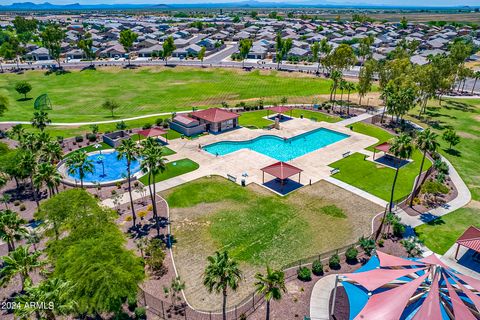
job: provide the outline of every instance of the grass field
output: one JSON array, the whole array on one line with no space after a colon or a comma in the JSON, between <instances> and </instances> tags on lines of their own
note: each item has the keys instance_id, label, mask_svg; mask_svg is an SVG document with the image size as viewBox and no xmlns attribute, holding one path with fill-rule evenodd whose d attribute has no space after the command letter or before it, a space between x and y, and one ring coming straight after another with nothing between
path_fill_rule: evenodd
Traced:
<instances>
[{"instance_id":1,"label":"grass field","mask_svg":"<svg viewBox=\"0 0 480 320\"><path fill-rule=\"evenodd\" d=\"M195 162L189 159L182 159L166 163L166 168L164 172L158 175L156 175L155 180L150 183L154 183L162 181L184 174L195 170L199 168L199 165ZM145 185L148 185L148 175L144 175L138 180Z\"/></svg>"},{"instance_id":2,"label":"grass field","mask_svg":"<svg viewBox=\"0 0 480 320\"><path fill-rule=\"evenodd\" d=\"M475 208L473 207L464 207L430 222L419 226L415 228L416 233L428 248L437 253L444 254L455 242L462 233L471 225L480 227L480 207Z\"/></svg>"},{"instance_id":3,"label":"grass field","mask_svg":"<svg viewBox=\"0 0 480 320\"><path fill-rule=\"evenodd\" d=\"M280 267L288 263L354 242L362 235L370 233L370 222L372 217L381 210L379 206L326 182L321 182L301 189L286 197L280 197L254 184L245 188L219 177L210 177L190 182L162 193L169 204L173 233L178 242L174 248L175 260L181 276L186 281L187 295L190 303L199 308L218 308L218 298L210 301L211 295L207 294L201 283L201 275L205 267L206 257L216 250L225 249L240 263L246 278L246 283L241 284L239 294L228 299L233 303L252 290L253 274L268 263L273 267Z\"/></svg>"},{"instance_id":4,"label":"grass field","mask_svg":"<svg viewBox=\"0 0 480 320\"><path fill-rule=\"evenodd\" d=\"M122 106L114 112L117 118L126 118L140 115L185 110L198 107L220 106L222 101L226 101L231 105L239 101L256 101L261 98L267 103L277 102L283 97L305 97L309 102L314 95L329 93L330 81L305 75L282 73L275 71L262 72L258 71L250 72L223 69L175 68L154 67L129 70L117 68L95 70L75 71L62 75L48 74L38 71L30 71L20 75L14 74L5 74L0 77L0 94L5 94L10 102L10 107L1 120L30 120L33 112L33 100L22 101L20 96L14 89L16 82L27 80L34 89L27 95L33 99L44 93L48 94L53 106L49 114L53 122L73 122L111 119L109 111L99 107L107 99L114 99Z\"/></svg>"},{"instance_id":5,"label":"grass field","mask_svg":"<svg viewBox=\"0 0 480 320\"><path fill-rule=\"evenodd\" d=\"M480 99L458 99L456 100L448 100L440 107L437 102L432 102L428 109L424 120L432 124L434 130L439 134L441 146L440 151L454 166L471 191L473 200L480 201L480 173L479 169L480 157ZM441 135L445 129L450 127L454 128L461 139L460 143L454 147L455 152L448 152L448 146L446 142L441 139ZM418 114L418 110L414 109L412 114Z\"/></svg>"},{"instance_id":6,"label":"grass field","mask_svg":"<svg viewBox=\"0 0 480 320\"><path fill-rule=\"evenodd\" d=\"M393 138L394 136L388 132L376 126L361 122L357 122L352 125L353 129L353 131L367 135L377 138L380 141L366 149L373 152L374 148L373 147L381 144Z\"/></svg>"},{"instance_id":7,"label":"grass field","mask_svg":"<svg viewBox=\"0 0 480 320\"><path fill-rule=\"evenodd\" d=\"M267 110L256 110L258 111L243 112L239 118L239 124L246 127L253 128L262 128L266 126L270 125L274 123L273 121L262 118L266 116L267 116Z\"/></svg>"}]
</instances>

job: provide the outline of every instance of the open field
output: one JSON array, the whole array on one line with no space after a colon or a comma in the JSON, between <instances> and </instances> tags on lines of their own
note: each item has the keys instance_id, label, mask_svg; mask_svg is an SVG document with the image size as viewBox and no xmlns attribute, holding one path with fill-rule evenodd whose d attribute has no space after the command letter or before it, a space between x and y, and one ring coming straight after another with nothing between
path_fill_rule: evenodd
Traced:
<instances>
[{"instance_id":1,"label":"open field","mask_svg":"<svg viewBox=\"0 0 480 320\"><path fill-rule=\"evenodd\" d=\"M468 227L472 225L480 227L480 207L475 208L473 207L464 207L430 222L416 227L415 230L419 237L429 249L439 254L444 254L455 242L458 238Z\"/></svg>"},{"instance_id":2,"label":"open field","mask_svg":"<svg viewBox=\"0 0 480 320\"><path fill-rule=\"evenodd\" d=\"M423 125L430 124L440 137L439 141L441 145L440 151L454 166L471 191L473 199L480 200L480 174L479 170L480 156L480 99L449 99L440 106L437 101L432 101L429 106L423 121ZM448 144L440 138L444 130L451 127L454 128L457 132L461 139L459 144L453 147L454 151L452 152L448 150ZM419 111L415 109L410 114L417 115ZM417 123L419 120L414 119Z\"/></svg>"},{"instance_id":3,"label":"open field","mask_svg":"<svg viewBox=\"0 0 480 320\"><path fill-rule=\"evenodd\" d=\"M312 96L329 93L330 81L306 75L283 73L275 71L262 71L246 72L238 70L214 69L153 67L130 70L115 68L107 69L76 71L61 75L47 75L40 71L30 71L23 74L5 74L0 77L0 94L5 94L10 101L10 107L1 120L30 120L32 116L34 99L23 101L20 96L14 89L16 82L27 80L34 88L27 96L34 98L44 93L48 94L53 106L49 114L53 122L67 122L98 121L111 119L110 112L101 108L101 104L107 99L114 99L122 106L114 112L116 118L126 118L142 115L191 109L193 107L203 107L220 106L222 101L227 101L231 106L241 100L254 102L262 97L266 104L277 102L283 97L305 98L305 102L312 102Z\"/></svg>"},{"instance_id":4,"label":"open field","mask_svg":"<svg viewBox=\"0 0 480 320\"><path fill-rule=\"evenodd\" d=\"M267 116L273 116L276 114L267 110L258 110L254 111L245 112L241 113L239 120L239 124L246 127L255 128L262 128L269 125L273 124L275 121L263 118ZM306 118L312 119L313 118L319 121L323 121L332 123L337 122L341 120L341 118L333 115L331 116L320 112L308 110L298 109L292 109L292 111L287 112L285 115L289 117L291 116L299 118L302 114Z\"/></svg>"},{"instance_id":5,"label":"open field","mask_svg":"<svg viewBox=\"0 0 480 320\"><path fill-rule=\"evenodd\" d=\"M174 247L175 260L181 276L186 282L187 299L194 306L201 309L218 308L219 297L207 293L202 284L201 277L206 264L206 257L218 250L226 249L240 263L245 275L245 283L241 284L238 293L228 299L230 304L237 303L253 290L253 273L264 268L266 263L278 268L286 264L355 242L362 235L371 233L371 218L383 208L345 190L323 181L296 191L286 197L280 197L257 185L250 185L245 188L219 177L210 177L197 180L161 193L169 203L173 233L177 243Z\"/></svg>"}]
</instances>

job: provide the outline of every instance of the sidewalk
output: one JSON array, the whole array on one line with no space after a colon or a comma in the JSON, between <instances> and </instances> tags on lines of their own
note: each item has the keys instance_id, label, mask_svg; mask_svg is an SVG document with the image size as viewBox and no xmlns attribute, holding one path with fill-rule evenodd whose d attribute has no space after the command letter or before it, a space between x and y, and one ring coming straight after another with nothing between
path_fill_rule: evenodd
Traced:
<instances>
[{"instance_id":1,"label":"sidewalk","mask_svg":"<svg viewBox=\"0 0 480 320\"><path fill-rule=\"evenodd\" d=\"M310 302L310 319L315 320L329 320L330 318L329 312L330 308L330 295L335 286L336 278L337 275L333 274L324 277L316 282L312 291Z\"/></svg>"}]
</instances>

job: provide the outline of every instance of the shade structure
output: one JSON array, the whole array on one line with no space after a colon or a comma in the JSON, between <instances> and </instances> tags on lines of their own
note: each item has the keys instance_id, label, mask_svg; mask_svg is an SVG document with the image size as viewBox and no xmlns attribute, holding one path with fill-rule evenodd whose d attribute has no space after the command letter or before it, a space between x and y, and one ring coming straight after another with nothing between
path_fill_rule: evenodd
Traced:
<instances>
[{"instance_id":1,"label":"shade structure","mask_svg":"<svg viewBox=\"0 0 480 320\"><path fill-rule=\"evenodd\" d=\"M458 239L456 242L458 244L473 250L477 252L480 252L480 229L475 227L476 226L470 226Z\"/></svg>"},{"instance_id":2,"label":"shade structure","mask_svg":"<svg viewBox=\"0 0 480 320\"><path fill-rule=\"evenodd\" d=\"M260 170L264 172L283 180L288 178L296 174L300 174L303 170L287 163L283 162L278 162L271 165L265 167Z\"/></svg>"},{"instance_id":3,"label":"shade structure","mask_svg":"<svg viewBox=\"0 0 480 320\"><path fill-rule=\"evenodd\" d=\"M377 251L378 267L370 270L340 276L345 287L352 285L360 289L355 292L363 292L368 297L365 304L358 309L354 314L350 313L350 319L375 320L422 319L433 319L437 320L452 319L480 319L480 280L459 273L447 266L433 254L423 259L405 259L393 256ZM349 296L349 300L360 298Z\"/></svg>"},{"instance_id":4,"label":"shade structure","mask_svg":"<svg viewBox=\"0 0 480 320\"><path fill-rule=\"evenodd\" d=\"M147 137L157 137L167 133L168 132L164 130L159 128L149 128L151 129L147 129L138 131L138 134Z\"/></svg>"},{"instance_id":5,"label":"shade structure","mask_svg":"<svg viewBox=\"0 0 480 320\"><path fill-rule=\"evenodd\" d=\"M273 106L275 107L270 107L266 109L268 110L277 113L283 113L287 112L291 110L291 107L285 106Z\"/></svg>"},{"instance_id":6,"label":"shade structure","mask_svg":"<svg viewBox=\"0 0 480 320\"><path fill-rule=\"evenodd\" d=\"M387 142L385 142L379 145L374 147L375 150L381 151L386 153L389 152L390 147L391 145Z\"/></svg>"}]
</instances>

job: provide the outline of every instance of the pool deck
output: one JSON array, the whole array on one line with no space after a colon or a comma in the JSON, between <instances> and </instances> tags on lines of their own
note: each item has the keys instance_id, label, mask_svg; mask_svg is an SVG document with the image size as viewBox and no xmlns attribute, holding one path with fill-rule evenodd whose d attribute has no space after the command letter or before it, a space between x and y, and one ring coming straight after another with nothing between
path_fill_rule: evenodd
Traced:
<instances>
[{"instance_id":1,"label":"pool deck","mask_svg":"<svg viewBox=\"0 0 480 320\"><path fill-rule=\"evenodd\" d=\"M166 157L170 161L178 160L182 158L188 158L198 163L200 168L187 174L157 183L156 188L159 192L208 175L232 176L237 178L237 183L241 183L243 173L247 173L246 184L255 183L262 186L262 173L260 169L277 161L277 160L256 152L247 149L243 149L223 156L215 156L199 148L199 145L203 146L222 141L240 141L252 139L264 135L275 135L282 138L290 138L297 135L320 128L324 128L347 134L349 137L287 162L304 170L301 175L300 184L307 185L328 178L332 169L329 164L341 159L344 154L359 152L365 154L365 148L379 141L376 138L354 132L338 123L315 122L309 119L294 118L281 124L279 130L249 129L243 127L219 134L213 134L205 135L193 140L183 139L170 140L168 147L178 153ZM265 175L265 181L272 180L272 176ZM106 199L104 203L111 206L110 200ZM298 181L296 175L292 179ZM126 194L123 199L127 201Z\"/></svg>"}]
</instances>

